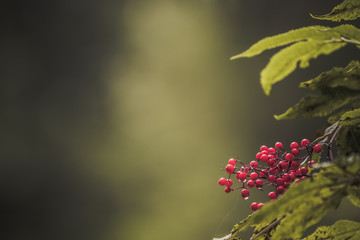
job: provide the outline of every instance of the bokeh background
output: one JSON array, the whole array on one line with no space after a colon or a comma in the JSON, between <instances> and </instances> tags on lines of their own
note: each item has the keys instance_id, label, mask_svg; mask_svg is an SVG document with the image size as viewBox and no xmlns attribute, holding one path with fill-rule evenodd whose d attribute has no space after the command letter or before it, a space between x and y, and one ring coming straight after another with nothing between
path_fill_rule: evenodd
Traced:
<instances>
[{"instance_id":1,"label":"bokeh background","mask_svg":"<svg viewBox=\"0 0 360 240\"><path fill-rule=\"evenodd\" d=\"M2 2L0 10L1 37L0 42L0 230L1 239L30 239L102 240L209 239L227 234L234 224L250 214L250 202L239 199L240 192L225 194L216 181L225 174L222 169L230 157L237 157L249 163L262 144L273 145L277 140L286 143L314 137L316 130L324 126L324 119L280 121L273 120L273 114L279 114L298 101L308 91L296 88L300 81L308 80L333 66L344 66L359 55L351 45L329 56L313 60L309 69L299 70L274 87L271 96L265 96L259 84L259 73L275 51L269 51L255 58L229 61L229 57L243 51L261 38L305 26L319 24L333 26L337 24L312 19L308 13L323 14L329 12L339 1L320 0L316 1L202 0L75 1L71 0L35 1L14 0ZM340 211L330 213L322 223L331 224L338 218L359 219L360 214L345 200L340 206ZM253 201L267 201L265 195L253 192Z\"/></svg>"}]
</instances>

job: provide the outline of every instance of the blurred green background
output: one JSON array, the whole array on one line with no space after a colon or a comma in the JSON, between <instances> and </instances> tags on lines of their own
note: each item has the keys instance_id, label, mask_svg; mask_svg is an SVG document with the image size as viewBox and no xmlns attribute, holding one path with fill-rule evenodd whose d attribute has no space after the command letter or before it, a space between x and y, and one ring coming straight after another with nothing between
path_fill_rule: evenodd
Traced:
<instances>
[{"instance_id":1,"label":"blurred green background","mask_svg":"<svg viewBox=\"0 0 360 240\"><path fill-rule=\"evenodd\" d=\"M308 13L323 14L329 12L339 1L291 1L229 0L117 1L113 0L91 1L58 0L52 1L18 1L3 2L0 12L1 23L0 138L0 232L2 239L103 239L107 240L124 239L209 239L227 234L234 224L249 214L251 201L267 201L264 194L254 192L249 201L240 200L239 191L226 195L216 181L225 173L221 170L230 157L237 157L246 162L252 161L261 144L273 145L277 140L286 143L314 137L316 130L322 127L325 119L277 121L271 116L282 113L308 91L297 88L299 82L310 79L333 66L344 66L358 55L351 46L332 55L314 60L309 69L299 70L275 86L270 97L264 96L259 83L259 73L275 50L252 59L229 61L229 57L243 51L261 38L304 26L320 24L333 26L337 24L312 19ZM331 213L323 223L331 224L338 218L346 217L359 220L359 211L354 211L345 200L338 211Z\"/></svg>"}]
</instances>

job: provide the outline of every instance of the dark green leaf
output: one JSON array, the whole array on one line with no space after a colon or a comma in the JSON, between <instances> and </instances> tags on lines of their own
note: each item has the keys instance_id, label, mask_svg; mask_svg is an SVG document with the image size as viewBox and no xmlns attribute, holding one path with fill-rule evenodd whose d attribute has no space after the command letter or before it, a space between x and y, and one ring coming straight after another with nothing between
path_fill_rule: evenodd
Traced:
<instances>
[{"instance_id":1,"label":"dark green leaf","mask_svg":"<svg viewBox=\"0 0 360 240\"><path fill-rule=\"evenodd\" d=\"M360 153L360 145L359 138L356 136L360 136L360 127L353 126L349 125L350 126L342 126L341 130L340 130L335 139L338 150L339 155L347 155L355 152L356 153Z\"/></svg>"},{"instance_id":2,"label":"dark green leaf","mask_svg":"<svg viewBox=\"0 0 360 240\"><path fill-rule=\"evenodd\" d=\"M308 95L301 99L295 106L290 108L284 113L280 115L273 116L278 120L295 118L298 114L306 118L317 117L322 116L326 116L328 115L337 109L347 104L356 99L360 98L360 91L353 91L341 88L339 88L332 92L329 91L328 94L322 95Z\"/></svg>"},{"instance_id":3,"label":"dark green leaf","mask_svg":"<svg viewBox=\"0 0 360 240\"><path fill-rule=\"evenodd\" d=\"M303 239L304 240L316 240L325 239L340 240L349 239L352 237L357 237L354 239L360 239L360 223L348 220L338 220L334 225L330 226L324 226L320 227L311 235Z\"/></svg>"},{"instance_id":4,"label":"dark green leaf","mask_svg":"<svg viewBox=\"0 0 360 240\"><path fill-rule=\"evenodd\" d=\"M360 90L360 61L352 61L344 68L340 68L336 67L329 71L323 73L314 79L301 83L300 86L301 87L309 88L313 90L319 90L325 92L330 88L343 87L348 88L354 90Z\"/></svg>"},{"instance_id":5,"label":"dark green leaf","mask_svg":"<svg viewBox=\"0 0 360 240\"><path fill-rule=\"evenodd\" d=\"M360 207L360 187L358 186L350 186L348 189L348 196L347 196L349 200L353 203L354 206L359 207Z\"/></svg>"},{"instance_id":6,"label":"dark green leaf","mask_svg":"<svg viewBox=\"0 0 360 240\"><path fill-rule=\"evenodd\" d=\"M354 20L360 16L360 1L358 0L344 0L341 4L333 8L331 12L325 15L310 15L314 18L322 20L340 21L343 20Z\"/></svg>"}]
</instances>

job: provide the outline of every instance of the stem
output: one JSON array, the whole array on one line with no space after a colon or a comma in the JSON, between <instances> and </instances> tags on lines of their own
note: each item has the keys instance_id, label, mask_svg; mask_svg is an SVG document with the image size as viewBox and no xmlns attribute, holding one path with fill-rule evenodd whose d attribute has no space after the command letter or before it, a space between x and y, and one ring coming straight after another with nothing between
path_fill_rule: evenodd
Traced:
<instances>
[{"instance_id":1,"label":"stem","mask_svg":"<svg viewBox=\"0 0 360 240\"><path fill-rule=\"evenodd\" d=\"M255 239L263 234L272 227L280 222L286 215L285 215L280 218L273 220L269 225L264 228L258 233L254 236L250 238L250 240L254 240Z\"/></svg>"}]
</instances>

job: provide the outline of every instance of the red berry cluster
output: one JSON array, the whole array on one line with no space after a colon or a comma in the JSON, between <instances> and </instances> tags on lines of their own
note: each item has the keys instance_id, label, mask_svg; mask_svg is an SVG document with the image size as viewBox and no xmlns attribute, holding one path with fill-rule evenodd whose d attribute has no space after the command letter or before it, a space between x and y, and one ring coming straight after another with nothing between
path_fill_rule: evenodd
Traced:
<instances>
[{"instance_id":1,"label":"red berry cluster","mask_svg":"<svg viewBox=\"0 0 360 240\"><path fill-rule=\"evenodd\" d=\"M321 145L317 144L315 145L310 143L308 139L303 139L300 145L296 142L292 142L290 145L291 151L284 150L282 143L278 142L276 143L274 148L269 148L265 145L260 147L260 151L256 155L256 160L251 161L249 165L246 165L239 160L234 158L231 158L225 168L226 172L230 174L228 178L220 178L218 182L221 186L226 186L224 190L227 193L238 189L242 189L241 192L243 199L247 200L250 195L249 189L255 187L261 191L264 185L269 185L274 187L275 191L268 193L268 197L272 200L274 200L288 189L291 183L300 181L308 177L308 168L311 168L315 161L312 161L310 157L312 152L320 153L322 149ZM254 212L260 208L265 204L261 203L253 202L250 207ZM241 183L241 186L233 188L233 182L230 177L234 175L236 176L237 181Z\"/></svg>"}]
</instances>

